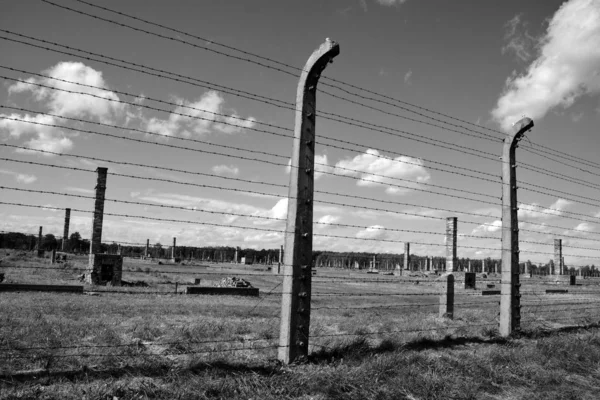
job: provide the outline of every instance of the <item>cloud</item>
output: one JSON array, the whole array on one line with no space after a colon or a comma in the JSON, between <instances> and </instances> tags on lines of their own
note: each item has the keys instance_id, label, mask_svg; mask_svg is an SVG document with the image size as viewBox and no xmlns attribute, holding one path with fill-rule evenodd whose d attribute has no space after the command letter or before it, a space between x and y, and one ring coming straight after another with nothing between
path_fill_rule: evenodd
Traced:
<instances>
[{"instance_id":1,"label":"cloud","mask_svg":"<svg viewBox=\"0 0 600 400\"><path fill-rule=\"evenodd\" d=\"M563 215L565 213L561 212L569 206L573 204L573 202L563 199L559 199L547 208L545 208L536 203L526 204L519 204L518 216L519 218L540 219L546 219L554 217Z\"/></svg>"},{"instance_id":2,"label":"cloud","mask_svg":"<svg viewBox=\"0 0 600 400\"><path fill-rule=\"evenodd\" d=\"M145 202L149 202L171 206L187 208L191 211L195 211L199 210L206 211L215 211L224 213L241 214L252 216L280 219L285 219L287 216L288 198L279 199L275 205L271 208L263 208L241 203L201 197L192 196L174 193L150 193L145 195L137 195L136 199ZM280 223L283 221L259 219L250 217L249 220L256 225L264 225ZM230 223L241 217L234 215L228 215L225 221Z\"/></svg>"},{"instance_id":3,"label":"cloud","mask_svg":"<svg viewBox=\"0 0 600 400\"><path fill-rule=\"evenodd\" d=\"M17 174L15 178L17 181L25 184L29 184L35 182L37 179L37 177L33 175L19 174Z\"/></svg>"},{"instance_id":4,"label":"cloud","mask_svg":"<svg viewBox=\"0 0 600 400\"><path fill-rule=\"evenodd\" d=\"M94 190L92 189L81 188L73 187L65 187L64 189L68 191L84 194L88 195L92 195L94 194Z\"/></svg>"},{"instance_id":5,"label":"cloud","mask_svg":"<svg viewBox=\"0 0 600 400\"><path fill-rule=\"evenodd\" d=\"M380 225L374 225L366 228L360 231L356 234L356 238L363 239L383 239L387 235L387 231L383 229L384 227Z\"/></svg>"},{"instance_id":6,"label":"cloud","mask_svg":"<svg viewBox=\"0 0 600 400\"><path fill-rule=\"evenodd\" d=\"M527 32L527 23L522 20L522 14L518 14L505 24L505 28L506 30L504 39L507 43L501 48L502 54L509 53L513 53L518 60L525 62L530 60L534 53L537 40Z\"/></svg>"},{"instance_id":7,"label":"cloud","mask_svg":"<svg viewBox=\"0 0 600 400\"><path fill-rule=\"evenodd\" d=\"M337 174L356 177L358 178L357 185L369 187L378 186L388 186L385 193L392 194L404 194L417 187L421 183L429 181L430 175L423 165L423 161L419 159L406 156L402 156L395 158L382 158L377 150L369 149L364 153L351 159L338 161L335 166L335 171ZM400 181L397 179L408 180L410 182Z\"/></svg>"},{"instance_id":8,"label":"cloud","mask_svg":"<svg viewBox=\"0 0 600 400\"><path fill-rule=\"evenodd\" d=\"M384 6L396 6L401 5L407 2L409 0L376 0L377 3Z\"/></svg>"},{"instance_id":9,"label":"cloud","mask_svg":"<svg viewBox=\"0 0 600 400\"><path fill-rule=\"evenodd\" d=\"M539 55L520 76L515 74L507 79L504 90L498 101L496 108L492 112L493 117L506 131L524 114L535 120L544 117L548 111L557 106L568 108L581 96L587 94L597 94L600 90L600 3L596 0L570 0L562 5L549 22L546 33L538 39Z\"/></svg>"},{"instance_id":10,"label":"cloud","mask_svg":"<svg viewBox=\"0 0 600 400\"><path fill-rule=\"evenodd\" d=\"M36 181L37 177L33 175L24 174L8 170L4 170L0 169L0 174L10 175L14 177L14 178L17 182L26 184L30 184Z\"/></svg>"},{"instance_id":11,"label":"cloud","mask_svg":"<svg viewBox=\"0 0 600 400\"><path fill-rule=\"evenodd\" d=\"M145 124L148 131L168 136L175 136L190 137L194 135L199 136L205 135L212 131L217 131L228 134L238 133L255 125L256 119L252 117L242 118L234 111L229 115L224 115L228 112L224 109L224 99L217 91L208 91L195 101L188 101L184 99L175 99L179 106L174 109L167 119L151 118Z\"/></svg>"},{"instance_id":12,"label":"cloud","mask_svg":"<svg viewBox=\"0 0 600 400\"><path fill-rule=\"evenodd\" d=\"M36 136L23 143L27 147L36 150L42 150L60 153L70 150L73 146L72 140L66 136L65 132L58 128L49 125L53 125L57 122L55 117L40 114L33 116L27 114L21 115L13 113L9 115L5 114L0 114L0 132L6 132L10 138L18 139L23 136ZM17 149L16 152L27 153L34 153L21 149ZM41 153L48 157L53 155L47 154ZM47 125L37 125L39 124L49 124Z\"/></svg>"},{"instance_id":13,"label":"cloud","mask_svg":"<svg viewBox=\"0 0 600 400\"><path fill-rule=\"evenodd\" d=\"M101 72L79 62L60 62L54 66L41 72L43 74L55 78L98 87L102 89L90 88L46 78L40 78L32 77L26 80L27 83L19 82L9 86L9 94L31 92L35 100L44 103L52 113L67 117L88 118L95 118L107 124L124 111L126 105L106 100L119 100L118 96L109 90ZM55 88L92 94L102 98L97 98L80 94L69 93L33 85L31 83L38 83Z\"/></svg>"},{"instance_id":14,"label":"cloud","mask_svg":"<svg viewBox=\"0 0 600 400\"><path fill-rule=\"evenodd\" d=\"M413 73L412 70L409 70L404 76L404 80L405 84L410 85L412 84L411 78Z\"/></svg>"},{"instance_id":15,"label":"cloud","mask_svg":"<svg viewBox=\"0 0 600 400\"><path fill-rule=\"evenodd\" d=\"M211 168L211 169L215 174L220 175L231 175L235 176L239 175L239 168L233 165L229 166L225 165L216 165Z\"/></svg>"},{"instance_id":16,"label":"cloud","mask_svg":"<svg viewBox=\"0 0 600 400\"><path fill-rule=\"evenodd\" d=\"M324 215L318 219L318 223L317 227L324 227L333 224L337 223L340 219L340 217L338 216L328 215Z\"/></svg>"},{"instance_id":17,"label":"cloud","mask_svg":"<svg viewBox=\"0 0 600 400\"><path fill-rule=\"evenodd\" d=\"M126 105L106 100L119 100L118 96L113 92L109 90L101 72L79 62L60 62L54 66L41 72L43 75L75 83L69 83L42 77L31 77L22 82L18 82L8 87L9 95L24 93L30 93L34 101L39 103L53 114L66 117L94 119L107 124L124 114ZM14 113L9 115L0 114L0 131L7 132L11 138L17 139L23 136L34 136L23 144L32 149L63 153L73 148L73 142L70 137L78 135L71 132L67 135L63 130L52 125L65 124L65 121L57 117L39 114L34 116L26 114L22 115ZM51 89L52 88L91 94L100 98ZM75 85L79 83L99 87L91 88ZM26 149L17 151L27 153ZM39 84L49 87L35 86ZM17 121L13 119L19 119L24 121Z\"/></svg>"},{"instance_id":18,"label":"cloud","mask_svg":"<svg viewBox=\"0 0 600 400\"><path fill-rule=\"evenodd\" d=\"M492 233L500 231L502 228L502 221L500 220L496 220L492 222L487 224L483 224L479 226L474 229L473 230L471 234L474 235L482 234L487 233Z\"/></svg>"},{"instance_id":19,"label":"cloud","mask_svg":"<svg viewBox=\"0 0 600 400\"><path fill-rule=\"evenodd\" d=\"M589 223L585 222L581 222L583 223L579 223L574 229L576 231L591 232L595 230L594 226Z\"/></svg>"}]
</instances>

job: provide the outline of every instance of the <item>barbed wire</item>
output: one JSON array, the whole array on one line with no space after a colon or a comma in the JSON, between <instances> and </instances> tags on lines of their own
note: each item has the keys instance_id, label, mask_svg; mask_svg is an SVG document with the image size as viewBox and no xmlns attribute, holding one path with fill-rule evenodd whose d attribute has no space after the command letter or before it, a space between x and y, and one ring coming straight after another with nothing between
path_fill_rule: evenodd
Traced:
<instances>
[{"instance_id":1,"label":"barbed wire","mask_svg":"<svg viewBox=\"0 0 600 400\"><path fill-rule=\"evenodd\" d=\"M217 42L203 38L193 34L127 14L81 0L75 0L81 3L141 22L164 29L191 37L254 57L298 71L304 71L303 69L266 57ZM260 66L278 71L295 77L299 75L273 66L245 58L218 51L205 46L200 46L180 39L157 34L153 32L147 31L90 14L53 3L47 0L42 0L47 3L78 13L103 20L124 27L153 35L157 35L165 39L178 41L204 50L213 52L221 55L256 64ZM334 82L403 104L441 116L504 136L503 132L458 118L436 111L388 96L345 82L331 78L325 78L325 80ZM406 111L446 124L470 131L499 140L503 139L478 131L474 131L460 125L456 125L404 107L377 99L363 96L331 84L323 83L325 85L342 91L348 94L362 98L366 100L370 100L400 108ZM600 164L596 163L577 157L572 156L567 153L556 150L540 144L535 144L535 146L552 151L565 156L572 157L576 160L581 162L588 163L595 167L600 167Z\"/></svg>"},{"instance_id":2,"label":"barbed wire","mask_svg":"<svg viewBox=\"0 0 600 400\"><path fill-rule=\"evenodd\" d=\"M204 50L212 51L222 55L257 64L262 67L271 68L268 65L228 54L203 46L198 45L179 38L167 36L108 19L60 5L47 0L41 0L47 3L61 8L123 27L150 35L177 42ZM365 104L358 102L321 90L323 92L333 97L369 108L391 115L412 121L429 125L447 130L451 130L458 133L482 139L486 139L496 141L502 141L490 135L475 131L479 135L475 135L441 126L435 124L409 117L394 113L390 113ZM456 126L469 131L470 129L444 121L438 119L438 121L451 126ZM421 114L429 119L436 120L435 118Z\"/></svg>"},{"instance_id":3,"label":"barbed wire","mask_svg":"<svg viewBox=\"0 0 600 400\"><path fill-rule=\"evenodd\" d=\"M425 182L416 182L412 180L360 170L345 167L335 166L335 170L348 171L359 175L355 176L322 170L314 170L317 173L367 182L371 182L382 185L419 191L467 200L480 202L488 204L499 205L500 203L487 201L440 192L436 192L418 187L418 185L428 186L467 193L492 198L498 198L497 196L433 184ZM51 124L11 117L3 117L3 119L21 122L30 124L70 130L115 138L125 140L184 150L228 157L249 161L264 163L286 167L295 168L300 167L289 164L231 154L192 148L165 143L148 141L143 139L120 136L108 133L68 127L63 125ZM368 179L365 175L397 181L409 182L413 185L401 185L389 182L383 182L376 179ZM288 158L287 156L247 149L241 149L249 152L277 157ZM232 146L209 143L206 143L215 146L238 150L240 149ZM322 166L329 167L329 165L315 162L315 166ZM169 136L167 135L155 134L161 136Z\"/></svg>"},{"instance_id":4,"label":"barbed wire","mask_svg":"<svg viewBox=\"0 0 600 400\"><path fill-rule=\"evenodd\" d=\"M121 65L99 59L87 57L39 45L1 36L0 39L23 44L45 50L98 62L141 73L215 90L215 86L221 86L220 90L225 93L275 106L281 108L296 111L295 104L262 96L212 83L198 80L197 79L166 71L95 53L84 50L71 47L6 30L0 29L0 31L33 40L61 47L96 56L102 57L138 67L156 70L164 74L170 74L188 79L187 81L182 79L163 75ZM442 143L441 147L448 148L459 152L494 161L498 161L493 154L484 152L464 146L458 145L454 143L426 137L409 132L382 126L333 113L322 111L318 114L322 118L373 131L377 131L398 137L402 137L431 145L435 145L435 143ZM188 81L189 80L202 82L200 84ZM423 138L419 139L406 135L411 135ZM468 150L474 151L474 153L463 151ZM422 140L426 139L434 143L432 143ZM485 156L479 153L489 154ZM206 86L210 84L214 86Z\"/></svg>"},{"instance_id":5,"label":"barbed wire","mask_svg":"<svg viewBox=\"0 0 600 400\"><path fill-rule=\"evenodd\" d=\"M135 205L140 205L161 208L175 209L198 212L217 215L225 215L276 221L286 221L286 218L280 218L249 214L209 210L188 206L190 207L167 205L145 202L133 201L105 198L105 201L124 204ZM320 225L351 228L370 229L397 232L403 232L438 235L447 235L443 232L437 232L392 228L388 228L381 226L369 227L371 226L348 224L334 223L315 221L314 224ZM95 199L95 196L78 195L74 194L43 190L28 189L4 186L0 185L0 189L25 192L43 194L57 195L85 199ZM498 237L480 236L463 234L460 236L478 239L501 239ZM534 244L548 246L555 246L551 243L522 240L521 243ZM569 245L569 248L589 250L600 251L600 248L594 248ZM136 243L141 245L144 243Z\"/></svg>"},{"instance_id":6,"label":"barbed wire","mask_svg":"<svg viewBox=\"0 0 600 400\"><path fill-rule=\"evenodd\" d=\"M493 154L442 140L422 136L414 133L379 125L332 113L321 111L319 115L322 118L373 131L381 132L390 135L420 142L445 148L465 154L469 154L473 156L497 162L499 161ZM171 77L153 73L108 62L104 60L95 59L38 45L6 37L0 36L1 39L23 44L50 51L82 58L142 73L173 80L188 84L194 84L194 83ZM0 29L0 32L4 32L26 38L81 52L111 59L145 68L153 69L149 67L110 57L89 52L85 50L75 48L17 33ZM287 103L288 105L277 104L266 100L255 97L247 97L251 95L260 96L251 93L246 95L232 92L230 91L238 89L227 88L225 89L218 89L226 93L231 94L283 108L296 111L294 104L279 100L275 100L281 103ZM162 70L157 70L161 72L178 76L178 74ZM405 135L412 135L422 138L420 139ZM193 80L193 78L183 76L183 78ZM196 86L206 87L205 86L196 84ZM215 87L207 87L211 89Z\"/></svg>"},{"instance_id":7,"label":"barbed wire","mask_svg":"<svg viewBox=\"0 0 600 400\"><path fill-rule=\"evenodd\" d=\"M194 35L184 31L153 22L91 3L81 0L75 0L88 5L141 22L177 33L213 44L254 57L292 69L299 72L305 71L304 69L280 62L271 58L265 57L230 46ZM378 93L372 92L366 89L344 82L332 78L322 77L327 81L338 83L357 89L413 107L464 123L504 135L504 133L444 114L424 107L413 104ZM299 75L282 69L261 63L257 63L262 67L269 68L296 77ZM334 85L326 83L321 84L344 91L348 94L360 96ZM436 120L429 116L414 111L407 108L402 109L432 119ZM256 61L242 58L242 61L256 63ZM221 52L217 53L228 57L231 55ZM213 51L213 49L203 47L203 50ZM364 97L364 99L378 101L378 100ZM440 122L448 123L441 120Z\"/></svg>"}]
</instances>

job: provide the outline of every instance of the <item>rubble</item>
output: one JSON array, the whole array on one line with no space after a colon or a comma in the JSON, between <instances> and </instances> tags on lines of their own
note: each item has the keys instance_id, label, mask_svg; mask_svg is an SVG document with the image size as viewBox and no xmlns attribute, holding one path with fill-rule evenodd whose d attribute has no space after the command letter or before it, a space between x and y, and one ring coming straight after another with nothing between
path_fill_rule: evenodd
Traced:
<instances>
[{"instance_id":1,"label":"rubble","mask_svg":"<svg viewBox=\"0 0 600 400\"><path fill-rule=\"evenodd\" d=\"M227 278L222 278L220 282L215 285L215 286L220 287L227 287L248 288L252 288L252 285L247 281L241 278L233 277L225 277Z\"/></svg>"}]
</instances>

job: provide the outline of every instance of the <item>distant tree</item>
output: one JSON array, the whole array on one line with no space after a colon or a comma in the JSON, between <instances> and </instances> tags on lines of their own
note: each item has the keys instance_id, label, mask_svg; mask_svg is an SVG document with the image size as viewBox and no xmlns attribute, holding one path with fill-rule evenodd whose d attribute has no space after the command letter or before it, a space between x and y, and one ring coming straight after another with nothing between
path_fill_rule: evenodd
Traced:
<instances>
[{"instance_id":1,"label":"distant tree","mask_svg":"<svg viewBox=\"0 0 600 400\"><path fill-rule=\"evenodd\" d=\"M70 235L69 240L69 249L71 249L71 251L77 251L77 252L81 251L81 249L83 242L81 236L79 232L75 232Z\"/></svg>"},{"instance_id":2,"label":"distant tree","mask_svg":"<svg viewBox=\"0 0 600 400\"><path fill-rule=\"evenodd\" d=\"M46 234L43 239L42 242L42 248L49 251L57 248L58 244L58 242L56 238L53 234Z\"/></svg>"}]
</instances>

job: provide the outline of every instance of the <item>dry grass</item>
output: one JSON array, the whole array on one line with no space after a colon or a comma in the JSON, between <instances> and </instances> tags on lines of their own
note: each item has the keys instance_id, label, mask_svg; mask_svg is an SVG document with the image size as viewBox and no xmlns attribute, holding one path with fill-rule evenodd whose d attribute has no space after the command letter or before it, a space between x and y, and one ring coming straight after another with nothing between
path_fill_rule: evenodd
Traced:
<instances>
[{"instance_id":1,"label":"dry grass","mask_svg":"<svg viewBox=\"0 0 600 400\"><path fill-rule=\"evenodd\" d=\"M306 364L288 367L276 362L276 346L279 333L281 278L264 271L208 268L197 265L161 265L129 259L125 265L124 280L146 280L150 288L112 288L113 292L84 295L52 293L0 293L0 398L123 399L165 398L298 399L499 399L596 398L600 379L600 328L592 325L580 330L564 326L598 322L592 303L600 299L593 286L571 287L568 295L544 295L544 282L527 283L522 291L537 292L523 297L523 303L533 304L523 311L524 334L506 341L497 337L498 297L476 296L457 287L455 320L437 317L438 285L432 278L399 281L395 278L364 275L356 279L380 281L360 283L349 279L348 271L321 271L313 280L310 360ZM23 269L18 266L41 266L40 261L22 253L4 257L1 271L13 282L73 283L86 261L84 257L75 258L70 265L59 269ZM241 273L245 279L261 289L261 298L175 295L173 282L189 282L201 277L203 284ZM549 303L564 303L554 306L557 311L549 314ZM374 292L383 296L364 296ZM153 292L134 294L119 292Z\"/></svg>"}]
</instances>

